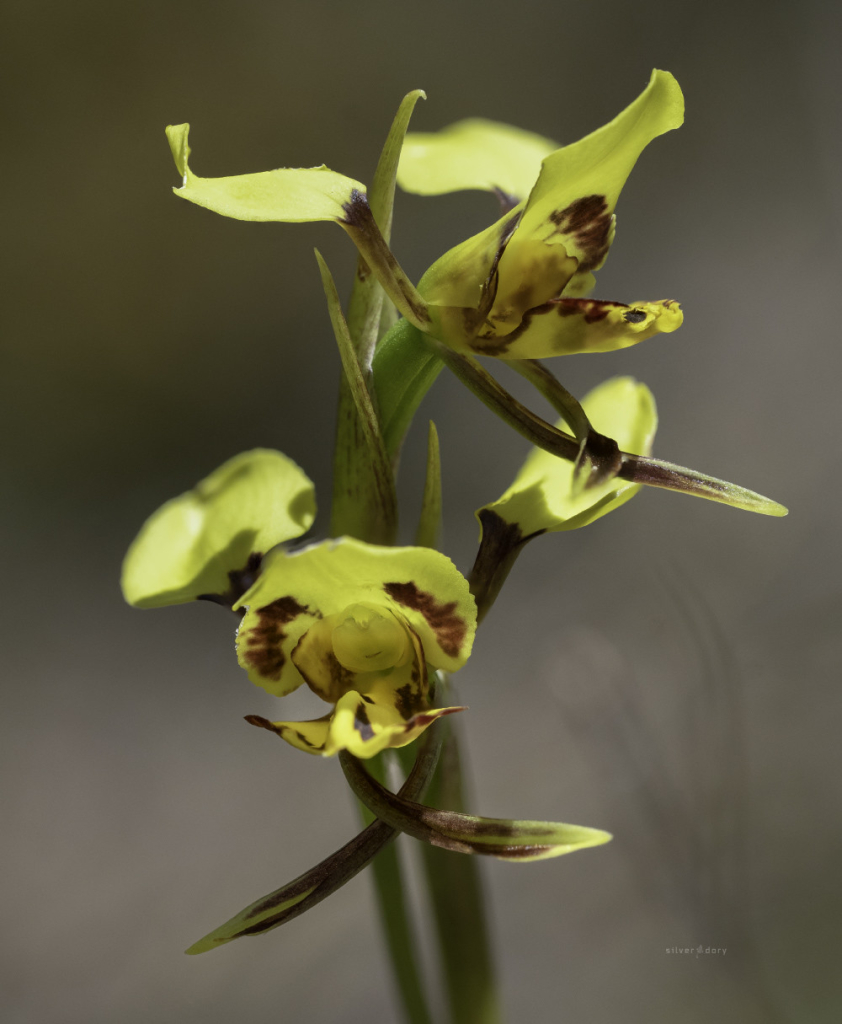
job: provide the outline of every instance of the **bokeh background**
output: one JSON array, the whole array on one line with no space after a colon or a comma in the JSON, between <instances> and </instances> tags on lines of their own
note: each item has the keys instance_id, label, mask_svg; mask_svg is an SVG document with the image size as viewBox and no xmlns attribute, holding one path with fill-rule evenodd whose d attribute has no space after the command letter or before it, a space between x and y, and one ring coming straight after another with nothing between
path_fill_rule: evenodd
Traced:
<instances>
[{"instance_id":1,"label":"bokeh background","mask_svg":"<svg viewBox=\"0 0 842 1024\"><path fill-rule=\"evenodd\" d=\"M614 373L632 373L654 388L662 417L656 455L754 487L792 507L788 520L768 519L652 489L585 531L539 539L521 558L459 683L477 812L574 821L614 831L609 847L531 866L484 864L505 1004L510 1021L839 1021L839 857L839 480L840 18L833 4L592 0L493 2L133 2L5 0L1 75L5 84L2 379L4 671L2 729L2 1020L22 1024L394 1021L398 1018L365 875L289 927L192 959L181 950L243 906L312 865L355 832L355 814L336 762L309 759L241 722L246 712L280 717L272 699L248 684L232 659L233 617L208 604L140 614L120 603L120 557L146 515L232 455L253 446L278 446L308 470L323 500L316 536L326 530L337 360L311 249L318 245L347 292L355 254L334 226L247 225L223 219L178 200L163 125L191 120L194 169L205 176L320 163L367 181L398 100L411 88L427 89L413 127L431 131L463 116L486 115L569 142L609 120L643 88L653 65L673 70L687 94L687 123L646 150L620 201L617 239L596 294L615 299L678 297L687 313L682 331L620 353L567 360L553 367L578 395ZM445 549L466 572L477 546L472 510L503 491L527 446L444 374L425 403L403 460L404 537L410 538L421 491L424 421L434 417L444 442ZM471 193L437 199L399 196L393 245L411 275L497 215L493 198ZM675 955L670 947L727 948L726 954Z\"/></svg>"}]
</instances>

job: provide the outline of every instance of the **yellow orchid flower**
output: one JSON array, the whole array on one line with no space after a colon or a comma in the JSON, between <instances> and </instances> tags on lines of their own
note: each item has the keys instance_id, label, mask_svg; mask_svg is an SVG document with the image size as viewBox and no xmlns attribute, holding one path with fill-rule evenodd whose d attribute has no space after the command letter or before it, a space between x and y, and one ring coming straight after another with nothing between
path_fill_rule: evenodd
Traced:
<instances>
[{"instance_id":1,"label":"yellow orchid flower","mask_svg":"<svg viewBox=\"0 0 842 1024\"><path fill-rule=\"evenodd\" d=\"M246 609L237 638L238 659L254 682L276 696L288 694L304 683L333 709L316 720L272 722L250 715L248 721L269 729L300 750L330 756L343 749L365 759L387 748L407 745L438 718L462 708L430 708L428 670L455 671L464 664L470 653L476 626L476 606L466 581L446 556L430 549L380 547L343 537L288 554L279 550L269 555L257 582L234 607Z\"/></svg>"}]
</instances>

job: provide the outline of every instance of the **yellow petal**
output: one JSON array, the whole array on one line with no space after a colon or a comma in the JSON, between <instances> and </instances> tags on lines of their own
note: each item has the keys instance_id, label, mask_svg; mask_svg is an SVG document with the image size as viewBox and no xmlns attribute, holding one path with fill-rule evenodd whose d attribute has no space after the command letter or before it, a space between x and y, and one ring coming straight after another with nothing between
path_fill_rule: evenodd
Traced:
<instances>
[{"instance_id":1,"label":"yellow petal","mask_svg":"<svg viewBox=\"0 0 842 1024\"><path fill-rule=\"evenodd\" d=\"M585 490L574 488L574 468L572 463L555 457L536 447L527 458L511 486L500 498L477 513L486 530L493 528L495 520L517 525L523 538L537 533L570 530L586 525L629 500L641 487L616 478L596 487ZM640 455L650 455L657 424L657 414L653 396L646 386L629 377L618 377L605 382L587 395L581 404L596 430L616 440L621 450Z\"/></svg>"},{"instance_id":2,"label":"yellow petal","mask_svg":"<svg viewBox=\"0 0 842 1024\"><path fill-rule=\"evenodd\" d=\"M300 629L291 619L290 629L297 629L296 642L314 618L337 614L353 603L385 604L406 621L421 639L427 661L434 667L452 671L462 666L469 656L475 631L476 607L467 582L447 557L431 549L416 547L389 547L367 544L348 537L293 552L273 551L264 560L261 576L251 590L243 596L237 607L250 607L240 632L256 623L252 609L272 607L279 601L292 602L281 609L298 607L297 615L312 616ZM284 639L282 651L291 650Z\"/></svg>"},{"instance_id":3,"label":"yellow petal","mask_svg":"<svg viewBox=\"0 0 842 1024\"><path fill-rule=\"evenodd\" d=\"M167 127L166 132L177 167L183 179L182 187L174 189L176 195L224 216L246 221L276 221L297 223L315 221L344 220L347 205L353 201L355 193L365 195L365 185L322 166L311 168L285 168L249 174L211 178L202 178L191 171L188 162L190 151L188 144L189 123Z\"/></svg>"},{"instance_id":4,"label":"yellow petal","mask_svg":"<svg viewBox=\"0 0 842 1024\"><path fill-rule=\"evenodd\" d=\"M409 133L404 143L398 171L398 183L404 191L424 195L435 195L466 189L498 190L518 199L526 198L538 177L542 159L558 148L557 143L536 134L502 123L481 119L465 119L434 133Z\"/></svg>"},{"instance_id":5,"label":"yellow petal","mask_svg":"<svg viewBox=\"0 0 842 1024\"><path fill-rule=\"evenodd\" d=\"M683 323L683 314L678 303L673 300L637 303L633 305L587 299L561 298L551 300L528 311L517 328L509 333L501 335L489 331L480 333L471 344L470 350L479 354L507 358L542 358L551 356L614 351L632 346L659 333L672 333Z\"/></svg>"},{"instance_id":6,"label":"yellow petal","mask_svg":"<svg viewBox=\"0 0 842 1024\"><path fill-rule=\"evenodd\" d=\"M123 565L122 584L125 600L138 607L149 608L186 602L204 595L224 595L233 586L232 574L256 573L262 554L278 544L302 535L311 526L315 516L314 485L292 460L272 450L256 449L233 457L186 493L166 503L149 518L128 551Z\"/></svg>"},{"instance_id":7,"label":"yellow petal","mask_svg":"<svg viewBox=\"0 0 842 1024\"><path fill-rule=\"evenodd\" d=\"M610 244L614 209L626 180L642 151L655 137L682 125L684 113L683 95L675 79L669 72L654 70L646 90L612 121L579 141L558 150L543 161L541 173L529 197L521 224L507 253L501 261L501 275L505 275L507 261L517 262L517 246L526 239L536 237L552 245L563 245L569 255L578 259L580 272L598 269L603 263Z\"/></svg>"},{"instance_id":8,"label":"yellow petal","mask_svg":"<svg viewBox=\"0 0 842 1024\"><path fill-rule=\"evenodd\" d=\"M318 719L306 721L291 722L271 722L264 718L254 715L247 716L246 720L251 724L273 732L296 748L312 754L324 754L332 713Z\"/></svg>"}]
</instances>

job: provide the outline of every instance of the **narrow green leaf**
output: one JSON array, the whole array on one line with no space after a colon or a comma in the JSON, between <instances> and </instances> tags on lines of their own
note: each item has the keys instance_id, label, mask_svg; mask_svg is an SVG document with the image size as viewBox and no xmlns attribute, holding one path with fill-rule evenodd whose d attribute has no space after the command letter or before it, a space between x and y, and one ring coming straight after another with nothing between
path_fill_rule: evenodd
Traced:
<instances>
[{"instance_id":1,"label":"narrow green leaf","mask_svg":"<svg viewBox=\"0 0 842 1024\"><path fill-rule=\"evenodd\" d=\"M288 922L311 908L341 887L367 866L376 855L396 837L398 831L378 819L333 854L294 880L251 904L186 950L188 954L203 953L239 937L262 934ZM443 735L435 725L426 732L420 742L415 763L399 793L407 799L421 799L433 775L440 754Z\"/></svg>"},{"instance_id":2,"label":"narrow green leaf","mask_svg":"<svg viewBox=\"0 0 842 1024\"><path fill-rule=\"evenodd\" d=\"M465 189L479 189L506 194L519 200L527 197L539 175L543 159L558 149L558 144L542 136L502 123L476 118L459 121L434 133L411 133L407 137L400 163L398 183L405 191L422 195L437 195Z\"/></svg>"},{"instance_id":3,"label":"narrow green leaf","mask_svg":"<svg viewBox=\"0 0 842 1024\"><path fill-rule=\"evenodd\" d=\"M370 543L393 544L397 528L397 504L393 471L385 450L377 417L342 312L334 280L320 253L316 252L331 320L339 349L344 375L354 402L363 447L345 471L345 489L333 505L333 536L350 535Z\"/></svg>"},{"instance_id":4,"label":"narrow green leaf","mask_svg":"<svg viewBox=\"0 0 842 1024\"><path fill-rule=\"evenodd\" d=\"M421 514L415 540L416 546L436 549L441 526L442 508L440 450L437 431L434 423L430 420L428 436L428 450L425 483Z\"/></svg>"},{"instance_id":5,"label":"narrow green leaf","mask_svg":"<svg viewBox=\"0 0 842 1024\"><path fill-rule=\"evenodd\" d=\"M498 859L522 862L551 858L581 849L606 843L612 838L610 834L601 830L566 824L540 821L485 818L428 807L389 792L369 775L361 762L345 751L339 753L340 762L353 791L379 819L415 838L453 852L493 856Z\"/></svg>"},{"instance_id":6,"label":"narrow green leaf","mask_svg":"<svg viewBox=\"0 0 842 1024\"><path fill-rule=\"evenodd\" d=\"M411 116L418 99L426 97L422 90L414 90L404 98L392 124L381 154L368 195L371 212L386 244L390 241L398 160ZM368 370L378 337L378 332L385 292L361 253L349 303L347 319L348 327L364 372Z\"/></svg>"},{"instance_id":7,"label":"narrow green leaf","mask_svg":"<svg viewBox=\"0 0 842 1024\"><path fill-rule=\"evenodd\" d=\"M386 241L390 241L396 178L407 129L416 104L419 99L427 99L424 90L414 90L404 97L391 127L369 190L369 202L374 216Z\"/></svg>"},{"instance_id":8,"label":"narrow green leaf","mask_svg":"<svg viewBox=\"0 0 842 1024\"><path fill-rule=\"evenodd\" d=\"M399 315L394 303L386 296L383 303L378 331L378 344L388 334L398 321Z\"/></svg>"},{"instance_id":9,"label":"narrow green leaf","mask_svg":"<svg viewBox=\"0 0 842 1024\"><path fill-rule=\"evenodd\" d=\"M353 507L358 493L357 478L366 468L357 469L357 461L365 457L366 447L364 441L366 430L361 420L347 375L343 375L340 386L334 459L333 491L334 527L339 531L347 523L352 524L352 532L358 536L368 535L363 520L367 517L366 508ZM367 388L371 387L371 363L384 316L395 317L395 306L391 299L387 299L383 287L361 252L348 307L347 324L358 362ZM420 90L407 95L402 102L392 125L381 155L369 194L369 203L372 215L386 245L390 238L397 161L411 114L417 100L424 95Z\"/></svg>"}]
</instances>

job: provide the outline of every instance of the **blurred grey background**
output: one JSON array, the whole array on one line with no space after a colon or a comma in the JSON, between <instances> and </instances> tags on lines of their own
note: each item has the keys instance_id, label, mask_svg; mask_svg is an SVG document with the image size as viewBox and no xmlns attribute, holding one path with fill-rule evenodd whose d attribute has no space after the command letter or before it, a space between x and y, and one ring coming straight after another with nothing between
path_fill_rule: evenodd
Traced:
<instances>
[{"instance_id":1,"label":"blurred grey background","mask_svg":"<svg viewBox=\"0 0 842 1024\"><path fill-rule=\"evenodd\" d=\"M459 682L477 813L567 820L613 830L609 847L535 865L484 864L508 1020L606 1022L839 1021L839 854L839 443L840 17L831 3L587 1L497 3L132 2L6 0L0 74L5 84L2 390L5 675L2 722L2 1020L19 1024L366 1022L398 1019L365 875L288 927L190 959L181 950L250 901L290 879L347 840L357 822L337 763L308 758L242 723L243 714L282 715L274 701L245 680L232 657L233 617L208 604L141 614L120 603L119 560L146 515L237 452L255 446L281 447L317 481L326 530L337 360L311 249L319 246L347 292L355 254L336 227L237 224L180 201L163 125L191 120L195 171L215 175L321 163L366 182L397 104L409 88L425 88L413 127L431 131L464 116L495 117L569 143L612 117L643 89L653 65L674 71L687 95L687 123L646 150L619 203L617 240L595 294L617 300L680 298L687 315L682 331L619 353L556 362L554 368L578 395L614 373L632 373L654 388L662 419L655 454L744 484L791 506L790 518L777 521L651 489L585 531L539 539L521 558ZM527 446L445 375L423 405L403 463L404 538L410 538L419 501L425 419L434 417L443 441L447 552L467 572L477 545L472 511L508 486ZM399 196L393 246L416 278L440 252L497 216L493 198L470 193L433 200ZM727 947L727 954L667 954L675 947Z\"/></svg>"}]
</instances>

